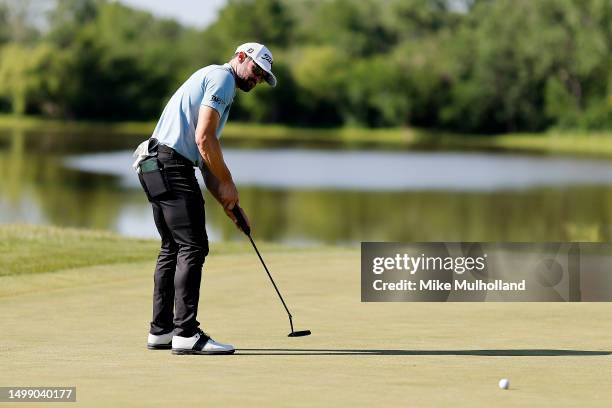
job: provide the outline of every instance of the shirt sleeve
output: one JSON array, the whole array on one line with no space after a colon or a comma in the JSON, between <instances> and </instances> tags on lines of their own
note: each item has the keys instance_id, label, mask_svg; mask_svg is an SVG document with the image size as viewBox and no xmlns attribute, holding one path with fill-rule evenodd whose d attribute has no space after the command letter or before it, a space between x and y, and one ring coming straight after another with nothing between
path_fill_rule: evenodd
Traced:
<instances>
[{"instance_id":1,"label":"shirt sleeve","mask_svg":"<svg viewBox=\"0 0 612 408\"><path fill-rule=\"evenodd\" d=\"M229 73L224 70L214 70L208 74L204 86L205 86L203 100L202 98L201 106L208 106L214 109L222 116L224 112L231 104L233 100L234 80L230 73Z\"/></svg>"}]
</instances>

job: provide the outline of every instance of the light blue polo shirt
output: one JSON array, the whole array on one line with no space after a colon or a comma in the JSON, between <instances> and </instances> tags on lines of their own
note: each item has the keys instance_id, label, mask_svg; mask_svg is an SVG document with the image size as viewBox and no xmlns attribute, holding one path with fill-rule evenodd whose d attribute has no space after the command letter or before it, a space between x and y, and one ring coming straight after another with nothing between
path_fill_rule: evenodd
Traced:
<instances>
[{"instance_id":1,"label":"light blue polo shirt","mask_svg":"<svg viewBox=\"0 0 612 408\"><path fill-rule=\"evenodd\" d=\"M219 113L220 119L215 135L219 138L227 120L235 94L235 82L230 64L220 65L210 65L195 72L174 94L166 105L153 133L152 137L156 138L162 144L172 148L185 157L196 163L200 164L202 159L196 144L195 135L200 106L208 106L214 109Z\"/></svg>"}]
</instances>

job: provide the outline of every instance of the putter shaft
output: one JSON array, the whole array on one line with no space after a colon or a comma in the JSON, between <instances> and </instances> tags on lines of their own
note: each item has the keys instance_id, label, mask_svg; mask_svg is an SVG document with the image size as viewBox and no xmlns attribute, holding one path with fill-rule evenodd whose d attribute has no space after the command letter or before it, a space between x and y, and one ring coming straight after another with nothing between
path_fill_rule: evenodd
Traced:
<instances>
[{"instance_id":1,"label":"putter shaft","mask_svg":"<svg viewBox=\"0 0 612 408\"><path fill-rule=\"evenodd\" d=\"M295 332L292 321L292 316L285 302L266 265L254 241L251 236L251 230L245 219L239 206L235 205L232 211L237 220L237 224L249 239L269 278L288 315L291 331L288 337L296 337L307 336L311 334L310 330L307 330Z\"/></svg>"},{"instance_id":2,"label":"putter shaft","mask_svg":"<svg viewBox=\"0 0 612 408\"><path fill-rule=\"evenodd\" d=\"M292 334L294 331L292 321L292 316L281 294L270 273L265 263L254 242L251 236L249 231L248 237L260 260L272 284L288 315Z\"/></svg>"}]
</instances>

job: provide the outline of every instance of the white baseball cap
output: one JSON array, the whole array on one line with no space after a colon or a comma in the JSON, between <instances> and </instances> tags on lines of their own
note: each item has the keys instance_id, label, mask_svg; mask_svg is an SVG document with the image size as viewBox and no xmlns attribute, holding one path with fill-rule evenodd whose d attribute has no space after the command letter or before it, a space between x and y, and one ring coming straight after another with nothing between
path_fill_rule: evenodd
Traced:
<instances>
[{"instance_id":1,"label":"white baseball cap","mask_svg":"<svg viewBox=\"0 0 612 408\"><path fill-rule=\"evenodd\" d=\"M248 56L252 58L254 62L266 72L265 80L273 87L277 85L277 80L275 76L272 72L273 57L271 51L265 46L261 44L253 42L241 44L236 50L235 53L244 52Z\"/></svg>"}]
</instances>

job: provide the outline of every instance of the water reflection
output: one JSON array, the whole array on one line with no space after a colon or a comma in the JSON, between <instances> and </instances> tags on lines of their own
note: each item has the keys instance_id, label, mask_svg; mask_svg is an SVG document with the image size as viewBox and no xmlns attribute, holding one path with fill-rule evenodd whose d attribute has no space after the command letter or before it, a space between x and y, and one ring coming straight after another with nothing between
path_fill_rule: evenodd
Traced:
<instances>
[{"instance_id":1,"label":"water reflection","mask_svg":"<svg viewBox=\"0 0 612 408\"><path fill-rule=\"evenodd\" d=\"M498 179L493 188L456 188L456 184L434 188L410 188L397 182L406 179L400 175L393 180L395 187L380 191L364 186L363 174L349 166L357 159L346 160L346 155L335 152L319 152L315 161L302 161L306 151L271 152L264 161L248 151L234 151L232 167L237 180L243 180L247 185L240 186L241 200L253 223L255 236L263 240L298 243L353 243L361 241L525 241L610 240L610 216L612 212L612 194L607 163L521 158L515 171L538 183L521 187L501 186ZM114 165L115 171L86 171L65 165L83 159L82 154L109 152L131 148L145 137L98 134L31 134L20 131L0 133L0 222L26 222L113 230L127 235L156 236L149 205L129 168ZM243 169L276 169L271 173L272 180L284 174L278 170L301 165L311 166L314 172L336 167L339 175L346 171L362 184L334 187L309 182L298 187L299 180L290 184L258 183L245 177L256 177ZM207 195L207 213L209 234L212 240L240 239L240 235L211 197ZM461 167L452 167L452 154L429 155L427 164L456 180ZM366 169L374 180L400 164L400 153ZM428 156L414 156L401 167L402 174L411 171L420 177L408 177L414 180L427 179L418 161ZM472 157L472 173L487 172L477 165L490 158L480 155ZM116 152L109 156L99 156L108 164L109 158L125 157L125 153ZM493 159L509 160L507 166L516 166L517 160L497 156ZM547 180L541 174L567 175ZM352 152L358 156L372 157L366 152ZM292 159L281 166L273 161ZM91 156L87 156L85 163L95 163ZM566 165L578 165L568 173Z\"/></svg>"}]
</instances>

